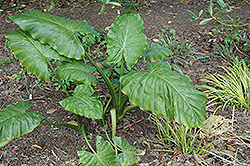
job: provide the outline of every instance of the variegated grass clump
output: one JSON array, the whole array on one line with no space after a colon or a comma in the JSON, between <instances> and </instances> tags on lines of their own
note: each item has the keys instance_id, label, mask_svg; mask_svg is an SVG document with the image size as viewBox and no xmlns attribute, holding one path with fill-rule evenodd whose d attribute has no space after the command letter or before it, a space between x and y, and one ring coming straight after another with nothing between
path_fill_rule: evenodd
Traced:
<instances>
[{"instance_id":1,"label":"variegated grass clump","mask_svg":"<svg viewBox=\"0 0 250 166\"><path fill-rule=\"evenodd\" d=\"M227 106L232 105L230 106L249 109L250 101L250 71L248 67L244 61L243 61L239 63L233 63L226 67L221 67L224 71L224 73L209 74L205 79L205 81L209 86L208 85L208 90L206 91L209 95L208 99L210 99L208 103L208 107L219 103L219 107L223 107L223 109Z\"/></svg>"}]
</instances>

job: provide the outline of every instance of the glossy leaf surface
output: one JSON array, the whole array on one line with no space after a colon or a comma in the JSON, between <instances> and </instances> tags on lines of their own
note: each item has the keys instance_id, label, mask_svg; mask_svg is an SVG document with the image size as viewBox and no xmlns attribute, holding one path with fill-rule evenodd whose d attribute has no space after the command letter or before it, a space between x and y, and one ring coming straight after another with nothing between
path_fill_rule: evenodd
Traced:
<instances>
[{"instance_id":1,"label":"glossy leaf surface","mask_svg":"<svg viewBox=\"0 0 250 166\"><path fill-rule=\"evenodd\" d=\"M66 58L62 56L61 56L55 51L48 46L42 44L38 41L34 40L30 35L30 34L19 29L10 33L5 36L8 41L9 41L8 44L10 48L14 51L15 56L21 60L21 64L25 67L27 68L27 72L30 74L34 74L39 78L41 78L47 81L50 81L49 76L48 68L47 64L48 58L60 60L66 60Z\"/></svg>"},{"instance_id":2,"label":"glossy leaf surface","mask_svg":"<svg viewBox=\"0 0 250 166\"><path fill-rule=\"evenodd\" d=\"M90 153L92 152L82 151L78 151L77 153L79 157L81 163L85 166L118 166L118 164L116 160L115 151L112 147L108 141L104 141L104 140L102 137L98 136L96 138L96 154Z\"/></svg>"},{"instance_id":3,"label":"glossy leaf surface","mask_svg":"<svg viewBox=\"0 0 250 166\"><path fill-rule=\"evenodd\" d=\"M116 63L120 62L123 57L125 60L127 65L131 67L132 66L137 63L138 59L142 56L147 44L147 39L145 35L144 35L142 31L144 30L142 18L137 13L133 12L127 12L118 16L112 26L108 33L108 42L107 47L108 57L108 61L113 62L111 63Z\"/></svg>"},{"instance_id":4,"label":"glossy leaf surface","mask_svg":"<svg viewBox=\"0 0 250 166\"><path fill-rule=\"evenodd\" d=\"M88 118L99 119L101 119L103 116L103 108L102 104L96 97L90 96L94 91L90 85L85 84L83 85L78 85L75 90L73 96L74 97L69 97L64 99L59 102L65 109L74 113L77 115L84 116Z\"/></svg>"},{"instance_id":5,"label":"glossy leaf surface","mask_svg":"<svg viewBox=\"0 0 250 166\"><path fill-rule=\"evenodd\" d=\"M81 61L76 61L74 60L70 63L66 63L66 62L58 67L57 71L60 78L62 79L66 79L72 81L77 81L81 83L84 83L96 86L97 84L97 78L90 73L91 72L95 71L95 68L86 64Z\"/></svg>"},{"instance_id":6,"label":"glossy leaf surface","mask_svg":"<svg viewBox=\"0 0 250 166\"><path fill-rule=\"evenodd\" d=\"M45 118L43 114L38 112L25 112L27 109L33 105L34 104L28 101L23 101L25 102L18 102L14 105L9 105L5 108L0 111L0 145L3 145L7 143L11 139L15 138L20 137L30 132L36 127L40 124L41 121Z\"/></svg>"},{"instance_id":7,"label":"glossy leaf surface","mask_svg":"<svg viewBox=\"0 0 250 166\"><path fill-rule=\"evenodd\" d=\"M173 54L174 53L167 48L158 44L152 43L148 43L146 49L142 58L143 61L155 62L156 61L162 61L169 56Z\"/></svg>"},{"instance_id":8,"label":"glossy leaf surface","mask_svg":"<svg viewBox=\"0 0 250 166\"><path fill-rule=\"evenodd\" d=\"M142 110L150 110L154 114L158 115L162 115L167 118L171 118L175 121L187 126L193 127L202 125L205 121L206 102L207 96L203 93L197 90L190 84L190 80L185 76L179 73L173 71L167 67L161 67L158 62L154 64L150 64L148 68L149 68L150 72L141 71L137 72L132 72L122 77L121 80L122 85L124 86L122 90L127 96L128 94L129 99L134 105L138 105Z\"/></svg>"},{"instance_id":9,"label":"glossy leaf surface","mask_svg":"<svg viewBox=\"0 0 250 166\"><path fill-rule=\"evenodd\" d=\"M32 9L32 10L16 15L9 16L9 18L13 20L22 30L30 33L33 38L38 40L42 43L45 43L49 45L54 49L60 54L65 56L69 58L81 59L85 52L79 38L79 33L83 34L86 33L96 33L93 27L89 25L86 21L76 21L67 19L54 15L46 13L41 12L37 10Z\"/></svg>"}]
</instances>

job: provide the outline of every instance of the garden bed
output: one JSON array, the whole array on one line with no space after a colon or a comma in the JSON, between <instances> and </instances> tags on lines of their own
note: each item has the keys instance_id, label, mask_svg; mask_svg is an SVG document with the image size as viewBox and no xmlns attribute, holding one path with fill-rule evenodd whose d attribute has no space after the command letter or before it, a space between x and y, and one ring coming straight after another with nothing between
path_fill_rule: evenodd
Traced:
<instances>
[{"instance_id":1,"label":"garden bed","mask_svg":"<svg viewBox=\"0 0 250 166\"><path fill-rule=\"evenodd\" d=\"M99 15L102 3L91 3L77 2L66 5L61 1L52 11L47 11L50 4L46 1L29 1L21 6L19 2L16 2L16 6L10 6L10 2L1 2L0 9L1 16L0 39L0 107L1 109L10 104L14 104L19 101L29 100L31 93L32 97L31 102L36 103L27 111L35 111L40 112L47 117L45 122L69 122L76 123L76 117L70 112L65 110L58 102L68 96L62 90L56 91L54 84L56 80L49 83L39 80L33 75L29 75L24 71L21 70L19 60L14 57L9 50L5 49L5 35L18 28L7 16L21 13L32 8L62 17L80 21L85 20L97 29L111 26L118 14L129 10L119 7L112 7L112 5L107 5L106 11L103 15ZM202 9L207 8L208 2L198 1L163 1L158 0L149 2L140 11L136 11L142 18L144 22L144 32L148 39L148 43L160 38L156 34L163 33L161 29L172 28L176 31L176 37L184 36L189 40L194 42L196 54L181 57L171 56L166 59L169 63L177 65L185 75L189 75L191 79L191 84L196 85L200 84L200 79L204 77L206 73L215 73L220 70L219 66L227 63L226 59L209 54L217 50L211 39L219 42L220 38L214 34L209 34L214 26L208 25L200 26L198 21L191 22L189 21L192 16L187 10L197 13ZM77 151L84 149L87 145L82 136L73 130L65 127L57 126L50 126L41 124L30 133L11 141L5 146L0 148L0 164L11 165L79 165L78 160ZM132 145L140 149L146 150L146 153L137 165L171 165L198 165L200 159L209 165L221 165L237 163L232 157L219 153L209 153L205 155L190 154L184 156L178 153L178 149L173 146L174 152L165 152L166 148L157 138L159 134L157 126L152 121L150 112L141 110L137 108L126 114L122 122L117 125L117 136L123 137ZM242 165L249 165L250 157L249 140L244 140L248 145L240 145L228 140L220 141L213 146L220 146L220 150L238 159ZM229 136L233 133L239 136L249 135L250 128L249 125L249 110L244 110L236 109L234 115L235 122L234 129L227 133L221 134L211 138L207 141L213 141L220 138L224 138ZM83 123L87 126L88 138L91 144L95 146L95 139L97 135L105 136L103 128L99 123L99 121L86 118L82 118ZM242 4L231 4L237 6L232 16L238 16L243 20L249 17L248 11L250 6L247 1ZM223 110L219 109L216 115L221 115L225 118L232 119L232 107ZM102 84L96 87L100 94L106 94L107 90L106 86ZM109 114L106 116L108 133L111 133ZM209 108L206 113L207 118L214 113L215 108ZM236 53L237 57L242 57L249 60L249 51L243 57L242 54ZM105 59L102 55L99 59L96 57L95 61L101 61ZM143 61L136 68L142 68ZM179 71L178 68L173 67L173 70Z\"/></svg>"}]
</instances>

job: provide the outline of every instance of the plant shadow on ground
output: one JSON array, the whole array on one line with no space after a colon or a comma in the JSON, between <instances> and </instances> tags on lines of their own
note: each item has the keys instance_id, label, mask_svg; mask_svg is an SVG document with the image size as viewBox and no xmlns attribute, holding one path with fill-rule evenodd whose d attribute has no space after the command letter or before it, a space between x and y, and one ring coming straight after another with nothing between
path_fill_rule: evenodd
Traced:
<instances>
[{"instance_id":1,"label":"plant shadow on ground","mask_svg":"<svg viewBox=\"0 0 250 166\"><path fill-rule=\"evenodd\" d=\"M78 165L77 157L77 153L84 145L87 146L81 136L74 131L65 127L39 125L33 132L12 141L4 147L0 149L0 161L7 165ZM0 100L0 107L4 107L10 104L25 100L29 98L29 94L32 90L34 105L30 111L38 111L43 113L47 118L49 122L67 122L76 120L71 112L64 111L58 102L67 96L61 91L57 92L52 84L43 83L40 87L34 83L38 80L33 76L29 76L24 73L22 79L13 78L13 74L19 73L20 69L18 61L13 61L14 57L4 49L4 35L18 28L6 17L10 7L6 3L1 6L4 11L1 20L2 26L0 30L1 44L1 57L7 57L14 63L1 65L0 84L1 93ZM156 1L152 6L138 12L144 21L145 33L150 41L157 37L156 34L160 33L161 29L174 28L180 36L182 31L186 37L200 45L196 46L197 51L205 52L215 47L210 48L210 42L207 42L211 36L206 34L212 29L209 26L199 27L197 22L193 23L189 22L190 16L186 10L198 11L202 8L206 8L207 4L195 1L184 4L179 1L174 3L170 1ZM142 159L138 165L166 165L168 162L173 161L172 165L177 164L181 165L196 164L192 156L186 156L187 161L184 163L181 155L172 156L175 154L155 151L163 146L156 137L159 133L156 125L149 118L150 113L136 109L127 113L122 123L117 126L117 135L125 138L133 145L141 149L146 149L146 154ZM94 25L97 28L106 28L113 22L118 12L122 13L126 10L116 7L113 9L108 5L104 15L98 15L101 7L101 3L95 3L83 6L76 2L75 6L54 8L50 13L75 20L87 20L90 25ZM200 54L184 58L169 57L167 60L179 66L183 72L191 77L192 83L194 85L198 84L200 77L209 72L215 72L219 70L218 66L226 62L222 59L216 58L208 54ZM249 148L238 146L229 141L222 144L222 149L234 156L239 155L242 163L249 164ZM235 133L242 134L249 130L249 111L243 112L237 109L235 113L237 127ZM85 118L84 123L88 128L88 138L93 146L95 142L95 135L104 135L103 130L98 121ZM217 165L223 165L223 160L209 154L205 159L210 158L212 164ZM47 7L37 2L32 2L26 7L42 10ZM225 118L231 118L232 110L229 108L223 111L217 112ZM103 85L97 88L105 95L107 90ZM237 150L236 154L228 148L233 145ZM240 7L245 10L249 9L249 4ZM244 18L244 12L238 14ZM208 111L207 116L212 113ZM208 61L201 61L205 58ZM109 127L107 131L112 131ZM142 67L139 64L138 68Z\"/></svg>"}]
</instances>

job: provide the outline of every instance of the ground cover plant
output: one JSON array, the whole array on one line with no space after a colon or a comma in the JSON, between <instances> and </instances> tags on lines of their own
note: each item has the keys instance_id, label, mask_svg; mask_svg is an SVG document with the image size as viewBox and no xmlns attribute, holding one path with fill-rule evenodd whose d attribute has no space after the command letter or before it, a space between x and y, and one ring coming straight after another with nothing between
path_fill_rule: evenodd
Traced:
<instances>
[{"instance_id":1,"label":"ground cover plant","mask_svg":"<svg viewBox=\"0 0 250 166\"><path fill-rule=\"evenodd\" d=\"M204 25L210 23L216 28L212 29L213 33L221 35L223 38L223 43L228 47L229 45L233 45L237 51L238 51L245 56L247 55L243 53L243 52L247 50L249 48L250 44L250 40L249 35L250 27L249 18L245 20L243 20L238 16L234 17L236 18L231 18L228 14L233 12L233 11L235 7L234 6L230 6L228 2L224 2L223 0L216 0L216 3L210 2L209 6L208 4L208 9L203 12L205 10L200 10L198 14L199 15L194 14L192 11L188 10L189 12L193 14L192 19L191 17L190 21L194 21L199 19L203 19L202 20L199 24L200 25ZM204 18L203 16L205 12L206 14L209 18ZM245 1L243 0L238 0L236 1L242 3ZM250 11L247 12L250 13Z\"/></svg>"},{"instance_id":2,"label":"ground cover plant","mask_svg":"<svg viewBox=\"0 0 250 166\"><path fill-rule=\"evenodd\" d=\"M195 52L193 49L194 45L195 45L194 42L188 41L189 40L182 36L182 38L177 38L176 36L176 32L175 30L171 28L169 31L171 35L167 35L168 29L162 29L162 33L160 34L159 35L160 38L158 39L154 39L154 42L158 43L163 46L167 48L173 52L172 56L177 56L181 57L190 56L196 53Z\"/></svg>"},{"instance_id":3,"label":"ground cover plant","mask_svg":"<svg viewBox=\"0 0 250 166\"><path fill-rule=\"evenodd\" d=\"M1 146L7 144L11 139L19 137L32 131L38 124L67 126L82 134L90 148L91 152L84 151L78 151L80 162L86 165L90 165L94 163L101 165L131 165L139 161L138 156L143 155L143 151L139 150L132 146L124 139L120 137L116 137L116 128L117 122L122 120L126 112L134 108L138 107L142 110L149 110L156 115L161 115L166 118L170 118L179 123L191 127L196 127L201 125L205 122L206 100L208 95L195 89L190 83L190 77L171 70L171 65L166 62L154 62L163 60L173 53L166 48L153 43L147 43L147 39L143 32L143 22L139 15L133 12L127 12L118 16L108 32L107 37L107 47L108 61L120 67L119 80L119 84L116 89L110 80L91 57L89 50L85 50L82 43L83 37L87 34L97 34L93 27L89 25L86 21L75 21L44 13L35 10L31 10L19 15L14 15L9 17L21 28L6 35L9 47L20 60L22 65L27 68L27 72L47 81L51 80L49 72L53 72L58 81L68 97L59 102L66 110L70 111L76 115L78 125L63 123L49 123L42 121L46 118L39 112L24 112L33 105L30 101L20 102L8 106L1 110L0 126L2 131L0 136ZM100 119L105 130L105 116L109 107L112 121L112 139L106 133L108 141L106 141L100 136L96 136L96 152L88 142L86 135L86 129L79 116L95 119ZM98 84L98 79L92 73L99 72L106 84L109 90L111 97L107 102L99 98L93 87ZM73 95L68 92L61 80L65 80L74 81L79 83L74 90ZM144 71L136 71L135 66L139 60L145 60L151 62L147 67L150 72ZM55 69L52 64L56 60L64 61ZM86 56L90 63L85 63L81 61ZM127 106L128 102L132 103Z\"/></svg>"},{"instance_id":4,"label":"ground cover plant","mask_svg":"<svg viewBox=\"0 0 250 166\"><path fill-rule=\"evenodd\" d=\"M143 6L144 2L139 0L110 0L112 1L108 0L101 0L103 3L101 10L99 14L103 14L104 13L106 8L106 4L117 6L121 6L126 8L128 9L132 9L141 10L139 9Z\"/></svg>"}]
</instances>

